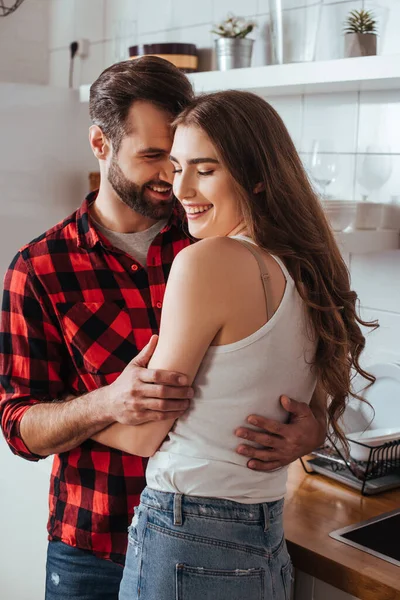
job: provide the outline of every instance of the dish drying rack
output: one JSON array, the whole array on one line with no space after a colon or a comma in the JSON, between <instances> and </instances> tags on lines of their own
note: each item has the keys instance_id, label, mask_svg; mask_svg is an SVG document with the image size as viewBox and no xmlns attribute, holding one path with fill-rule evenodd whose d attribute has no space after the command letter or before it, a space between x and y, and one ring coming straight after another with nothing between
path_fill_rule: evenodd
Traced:
<instances>
[{"instance_id":1,"label":"dish drying rack","mask_svg":"<svg viewBox=\"0 0 400 600\"><path fill-rule=\"evenodd\" d=\"M396 440L377 446L371 446L367 444L351 440L353 444L357 444L368 450L368 459L364 461L354 460L351 456L347 457L328 436L330 443L312 452L313 458L306 460L302 458L300 459L304 469L308 474L321 474L333 479L360 491L363 496L374 495L400 486L400 438Z\"/></svg>"}]
</instances>

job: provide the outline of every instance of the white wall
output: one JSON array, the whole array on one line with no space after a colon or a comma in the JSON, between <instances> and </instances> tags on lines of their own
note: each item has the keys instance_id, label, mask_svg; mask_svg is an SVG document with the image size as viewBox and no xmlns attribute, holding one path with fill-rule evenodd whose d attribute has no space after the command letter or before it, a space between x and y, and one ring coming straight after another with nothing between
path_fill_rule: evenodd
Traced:
<instances>
[{"instance_id":1,"label":"white wall","mask_svg":"<svg viewBox=\"0 0 400 600\"><path fill-rule=\"evenodd\" d=\"M11 258L21 245L44 231L75 210L81 203L89 188L88 176L89 170L97 170L98 166L89 147L88 136L88 106L80 103L76 91L39 86L16 84L0 84L0 206L0 269L1 277Z\"/></svg>"},{"instance_id":2,"label":"white wall","mask_svg":"<svg viewBox=\"0 0 400 600\"><path fill-rule=\"evenodd\" d=\"M0 274L1 279L13 256L20 247L65 217L79 206L88 190L88 172L98 168L87 142L88 107L79 103L77 92L40 86L0 83ZM0 435L0 597L5 600L43 600L44 594L45 554L47 542L46 526L48 514L48 494L51 459L37 464L28 463L11 454Z\"/></svg>"},{"instance_id":3,"label":"white wall","mask_svg":"<svg viewBox=\"0 0 400 600\"><path fill-rule=\"evenodd\" d=\"M48 48L49 10L49 0L26 0L14 13L0 19L0 81L24 83L47 84L48 80L49 60ZM5 0L4 4L11 7L15 0Z\"/></svg>"}]
</instances>

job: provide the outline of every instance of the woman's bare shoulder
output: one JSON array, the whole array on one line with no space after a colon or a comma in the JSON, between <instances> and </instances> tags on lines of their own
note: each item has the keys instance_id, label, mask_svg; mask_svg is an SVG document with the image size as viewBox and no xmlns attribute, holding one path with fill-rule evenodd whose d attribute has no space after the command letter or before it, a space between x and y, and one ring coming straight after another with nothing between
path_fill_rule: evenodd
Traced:
<instances>
[{"instance_id":1,"label":"woman's bare shoulder","mask_svg":"<svg viewBox=\"0 0 400 600\"><path fill-rule=\"evenodd\" d=\"M207 261L207 265L211 264L217 267L225 261L243 254L243 250L240 245L234 240L228 237L211 237L199 241L183 249L177 256L175 260L179 259L182 264L200 264L199 261Z\"/></svg>"},{"instance_id":2,"label":"woman's bare shoulder","mask_svg":"<svg viewBox=\"0 0 400 600\"><path fill-rule=\"evenodd\" d=\"M218 294L223 293L229 286L232 279L237 277L237 268L243 266L243 251L239 244L227 237L214 237L201 240L182 250L175 258L172 267L170 277L173 281L174 286L188 285L193 286L193 292L202 288L202 296L208 290Z\"/></svg>"}]
</instances>

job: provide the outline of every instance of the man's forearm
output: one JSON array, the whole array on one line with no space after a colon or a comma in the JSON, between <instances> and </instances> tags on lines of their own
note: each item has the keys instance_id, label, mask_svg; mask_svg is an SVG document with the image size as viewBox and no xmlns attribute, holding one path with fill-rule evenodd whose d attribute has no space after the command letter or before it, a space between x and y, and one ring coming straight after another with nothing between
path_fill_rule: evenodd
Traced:
<instances>
[{"instance_id":1,"label":"man's forearm","mask_svg":"<svg viewBox=\"0 0 400 600\"><path fill-rule=\"evenodd\" d=\"M58 454L75 448L93 435L111 424L115 420L105 411L107 388L105 387L79 397L58 402L42 403L32 406L24 415L21 422L20 431L24 443L32 453L42 456L47 456L51 454Z\"/></svg>"}]
</instances>

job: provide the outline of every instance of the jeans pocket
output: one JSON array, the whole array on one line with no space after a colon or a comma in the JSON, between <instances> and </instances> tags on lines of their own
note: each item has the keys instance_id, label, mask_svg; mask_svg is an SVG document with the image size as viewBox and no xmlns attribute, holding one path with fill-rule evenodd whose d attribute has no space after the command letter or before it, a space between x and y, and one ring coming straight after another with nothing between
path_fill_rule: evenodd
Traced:
<instances>
[{"instance_id":1,"label":"jeans pocket","mask_svg":"<svg viewBox=\"0 0 400 600\"><path fill-rule=\"evenodd\" d=\"M264 569L259 568L226 570L204 568L178 564L176 567L176 600L227 600L242 600L249 597L253 600L264 600L264 585L265 574Z\"/></svg>"},{"instance_id":2,"label":"jeans pocket","mask_svg":"<svg viewBox=\"0 0 400 600\"><path fill-rule=\"evenodd\" d=\"M291 596L293 577L293 567L290 558L289 558L287 563L282 567L281 571L281 575L284 593L284 597L283 600L291 600Z\"/></svg>"}]
</instances>

